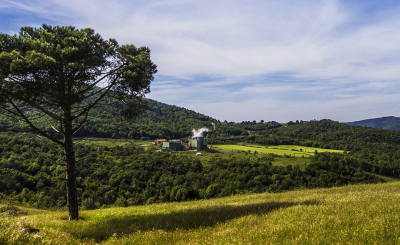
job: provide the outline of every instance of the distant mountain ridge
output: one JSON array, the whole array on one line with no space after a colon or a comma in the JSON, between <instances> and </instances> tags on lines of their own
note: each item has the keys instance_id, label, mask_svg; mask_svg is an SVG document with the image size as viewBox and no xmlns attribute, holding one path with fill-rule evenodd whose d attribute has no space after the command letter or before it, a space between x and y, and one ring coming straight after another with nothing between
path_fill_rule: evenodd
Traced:
<instances>
[{"instance_id":1,"label":"distant mountain ridge","mask_svg":"<svg viewBox=\"0 0 400 245\"><path fill-rule=\"evenodd\" d=\"M388 116L386 117L377 118L371 119L361 120L359 121L349 122L346 124L357 126L371 127L374 128L389 130L400 130L400 117Z\"/></svg>"}]
</instances>

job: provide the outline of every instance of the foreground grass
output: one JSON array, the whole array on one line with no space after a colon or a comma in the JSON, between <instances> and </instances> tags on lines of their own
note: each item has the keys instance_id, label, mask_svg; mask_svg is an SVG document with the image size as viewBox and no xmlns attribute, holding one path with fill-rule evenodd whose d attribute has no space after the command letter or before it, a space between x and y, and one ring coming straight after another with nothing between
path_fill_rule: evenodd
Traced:
<instances>
[{"instance_id":1,"label":"foreground grass","mask_svg":"<svg viewBox=\"0 0 400 245\"><path fill-rule=\"evenodd\" d=\"M17 217L0 217L0 244L117 244L400 244L400 181L385 184L349 186L338 188L295 191L276 194L264 194L236 196L217 199L177 203L157 204L146 206L105 209L81 212L82 220L75 222L67 221L67 213L51 212L31 214Z\"/></svg>"}]
</instances>

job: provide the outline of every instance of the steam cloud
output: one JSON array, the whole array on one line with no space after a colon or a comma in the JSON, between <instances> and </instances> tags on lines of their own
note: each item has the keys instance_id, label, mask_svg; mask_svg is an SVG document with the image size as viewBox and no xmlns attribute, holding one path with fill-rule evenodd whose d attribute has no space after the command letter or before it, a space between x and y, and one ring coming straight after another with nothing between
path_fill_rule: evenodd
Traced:
<instances>
[{"instance_id":1,"label":"steam cloud","mask_svg":"<svg viewBox=\"0 0 400 245\"><path fill-rule=\"evenodd\" d=\"M214 131L216 128L216 126L213 122L212 124Z\"/></svg>"},{"instance_id":2,"label":"steam cloud","mask_svg":"<svg viewBox=\"0 0 400 245\"><path fill-rule=\"evenodd\" d=\"M204 133L208 132L208 129L206 128L201 128L197 130L195 129L192 130L193 136L193 138L198 137L204 137Z\"/></svg>"}]
</instances>

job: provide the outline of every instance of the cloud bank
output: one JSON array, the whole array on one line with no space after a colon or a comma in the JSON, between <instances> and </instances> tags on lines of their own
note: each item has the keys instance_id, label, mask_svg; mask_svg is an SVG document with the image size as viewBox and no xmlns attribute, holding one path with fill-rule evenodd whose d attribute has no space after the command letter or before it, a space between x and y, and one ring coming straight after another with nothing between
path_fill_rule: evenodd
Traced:
<instances>
[{"instance_id":1,"label":"cloud bank","mask_svg":"<svg viewBox=\"0 0 400 245\"><path fill-rule=\"evenodd\" d=\"M196 1L182 0L130 1L126 0L108 1L51 0L47 1L6 1L0 5L1 14L13 10L17 15L7 17L14 27L10 29L0 26L3 32L16 32L21 25L38 26L43 23L58 25L73 25L81 28L90 26L106 38L115 38L121 43L132 43L138 46L148 46L152 51L152 59L158 66L158 72L149 97L165 103L186 107L222 120L234 121L251 120L279 121L320 119L325 118L342 121L349 121L389 115L400 116L400 86L400 14L400 5L392 1L338 1L334 0L318 1L272 1L252 0L244 2L237 0Z\"/></svg>"}]
</instances>

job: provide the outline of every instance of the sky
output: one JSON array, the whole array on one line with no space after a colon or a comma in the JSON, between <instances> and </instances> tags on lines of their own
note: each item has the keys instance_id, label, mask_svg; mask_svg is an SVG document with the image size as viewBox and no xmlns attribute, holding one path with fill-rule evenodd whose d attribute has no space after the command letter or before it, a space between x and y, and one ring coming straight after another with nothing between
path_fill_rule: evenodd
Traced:
<instances>
[{"instance_id":1,"label":"sky","mask_svg":"<svg viewBox=\"0 0 400 245\"><path fill-rule=\"evenodd\" d=\"M17 34L22 26L39 27L43 24L82 28L91 27L105 39L114 38L121 44L131 44L150 47L152 61L157 65L158 70L147 97L168 104L183 107L212 117L221 121L236 122L257 120L285 122L299 120L311 120L330 119L342 122L347 122L386 116L400 116L400 1L390 0L274 0L201 0L108 0L0 0L0 33Z\"/></svg>"}]
</instances>

